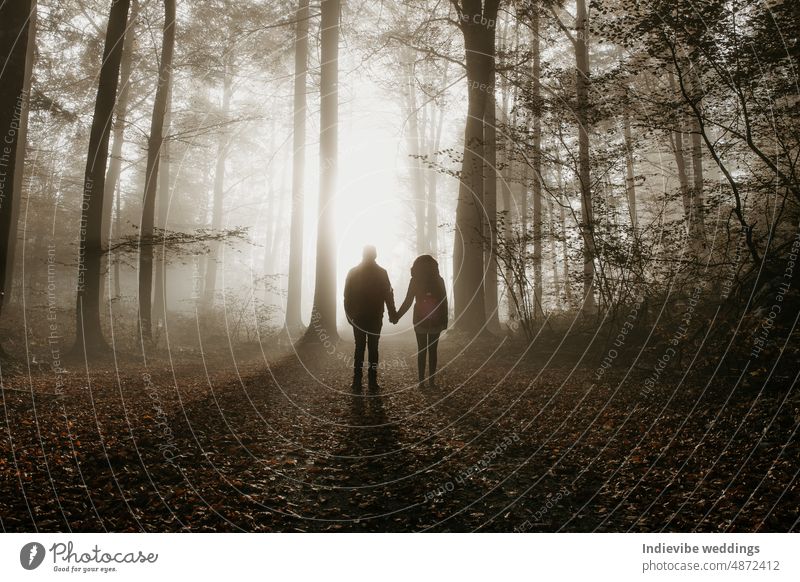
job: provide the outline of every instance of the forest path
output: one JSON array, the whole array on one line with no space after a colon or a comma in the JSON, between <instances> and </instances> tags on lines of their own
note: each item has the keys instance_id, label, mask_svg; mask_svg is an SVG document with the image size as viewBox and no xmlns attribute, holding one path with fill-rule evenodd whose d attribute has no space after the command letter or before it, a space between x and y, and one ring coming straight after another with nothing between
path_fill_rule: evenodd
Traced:
<instances>
[{"instance_id":1,"label":"forest path","mask_svg":"<svg viewBox=\"0 0 800 582\"><path fill-rule=\"evenodd\" d=\"M489 477L495 460L502 467L526 457L518 434L507 418L492 418L488 426L480 411L487 403L455 404L467 382L486 388L487 376L470 378L464 365L457 372L449 359L462 357L442 348L442 372L437 388L416 386L416 347L410 334L397 338L381 340L380 391L351 391L352 339L345 337L337 346L289 355L263 372L244 378L242 384L216 399L213 412L204 416L216 428L204 428L203 434L220 434L223 424L229 439L240 447L245 434L247 454L252 456L252 465L236 472L230 484L254 503L262 518L270 514L269 527L304 530L402 531L432 529L472 529L491 522L493 516L487 506L500 508L521 491L521 485L494 484ZM202 445L207 456L224 457L216 438ZM548 493L553 494L558 488L553 478L546 479ZM222 470L218 477L229 481Z\"/></svg>"},{"instance_id":2,"label":"forest path","mask_svg":"<svg viewBox=\"0 0 800 582\"><path fill-rule=\"evenodd\" d=\"M352 337L334 346L255 361L229 354L172 370L168 367L146 371L131 365L115 377L110 371L92 371L90 391L78 372L68 378L63 396L53 397L47 374L30 381L24 378L5 379L0 424L0 524L3 530L82 531L468 531L626 531L748 529L790 529L795 519L790 501L773 508L777 499L798 499L796 475L797 442L784 440L797 424L777 393L762 395L744 389L725 406L729 384L707 389L670 379L675 398L665 391L643 401L640 377L620 365L596 381L597 361L581 361L579 354L540 349L536 354L499 340L463 348L444 337L440 350L441 374L437 388L417 388L414 335L402 333L381 340L380 393L350 391Z\"/></svg>"}]
</instances>

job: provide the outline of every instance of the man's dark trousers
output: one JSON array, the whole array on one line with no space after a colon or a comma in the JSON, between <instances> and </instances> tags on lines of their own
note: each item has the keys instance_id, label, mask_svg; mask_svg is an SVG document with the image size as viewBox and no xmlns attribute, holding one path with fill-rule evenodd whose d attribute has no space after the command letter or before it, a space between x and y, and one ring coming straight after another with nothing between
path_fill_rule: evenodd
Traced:
<instances>
[{"instance_id":1,"label":"man's dark trousers","mask_svg":"<svg viewBox=\"0 0 800 582\"><path fill-rule=\"evenodd\" d=\"M354 366L354 384L360 384L363 376L364 353L366 348L368 355L368 381L370 386L377 385L377 371L379 358L378 349L379 340L382 326L382 322L362 322L353 325L355 343Z\"/></svg>"}]
</instances>

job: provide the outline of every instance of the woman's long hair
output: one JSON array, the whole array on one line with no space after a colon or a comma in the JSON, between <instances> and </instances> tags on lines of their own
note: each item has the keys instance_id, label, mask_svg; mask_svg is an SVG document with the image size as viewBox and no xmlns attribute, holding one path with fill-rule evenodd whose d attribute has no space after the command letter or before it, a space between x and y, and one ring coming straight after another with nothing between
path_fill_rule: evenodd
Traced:
<instances>
[{"instance_id":1,"label":"woman's long hair","mask_svg":"<svg viewBox=\"0 0 800 582\"><path fill-rule=\"evenodd\" d=\"M438 264L435 258L430 255L425 254L416 258L411 267L411 276L420 286L421 290L432 293L438 291L440 278Z\"/></svg>"}]
</instances>

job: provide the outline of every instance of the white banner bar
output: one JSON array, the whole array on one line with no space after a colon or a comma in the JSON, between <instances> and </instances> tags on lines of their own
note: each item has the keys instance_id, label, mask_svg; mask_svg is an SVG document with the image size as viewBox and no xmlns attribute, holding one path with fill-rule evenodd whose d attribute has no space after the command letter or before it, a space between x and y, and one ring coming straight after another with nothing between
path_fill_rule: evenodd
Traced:
<instances>
[{"instance_id":1,"label":"white banner bar","mask_svg":"<svg viewBox=\"0 0 800 582\"><path fill-rule=\"evenodd\" d=\"M5 534L0 537L0 572L3 580L111 580L115 581L170 580L300 580L358 582L434 580L439 581L567 580L736 580L800 580L798 536L787 534L383 534Z\"/></svg>"}]
</instances>

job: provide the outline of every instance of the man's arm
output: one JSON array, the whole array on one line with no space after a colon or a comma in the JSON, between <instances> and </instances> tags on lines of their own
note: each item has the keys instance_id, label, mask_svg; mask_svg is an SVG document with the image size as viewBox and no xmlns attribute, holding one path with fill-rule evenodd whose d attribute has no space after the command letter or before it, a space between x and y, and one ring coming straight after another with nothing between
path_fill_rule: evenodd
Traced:
<instances>
[{"instance_id":1,"label":"man's arm","mask_svg":"<svg viewBox=\"0 0 800 582\"><path fill-rule=\"evenodd\" d=\"M352 323L352 281L351 272L348 272L345 283L344 290L344 307L346 318L349 323Z\"/></svg>"},{"instance_id":2,"label":"man's arm","mask_svg":"<svg viewBox=\"0 0 800 582\"><path fill-rule=\"evenodd\" d=\"M385 301L389 315L390 320L393 324L397 318L397 313L394 300L393 291L390 281L388 277L388 273L384 271L385 275L385 284L386 292Z\"/></svg>"}]
</instances>

